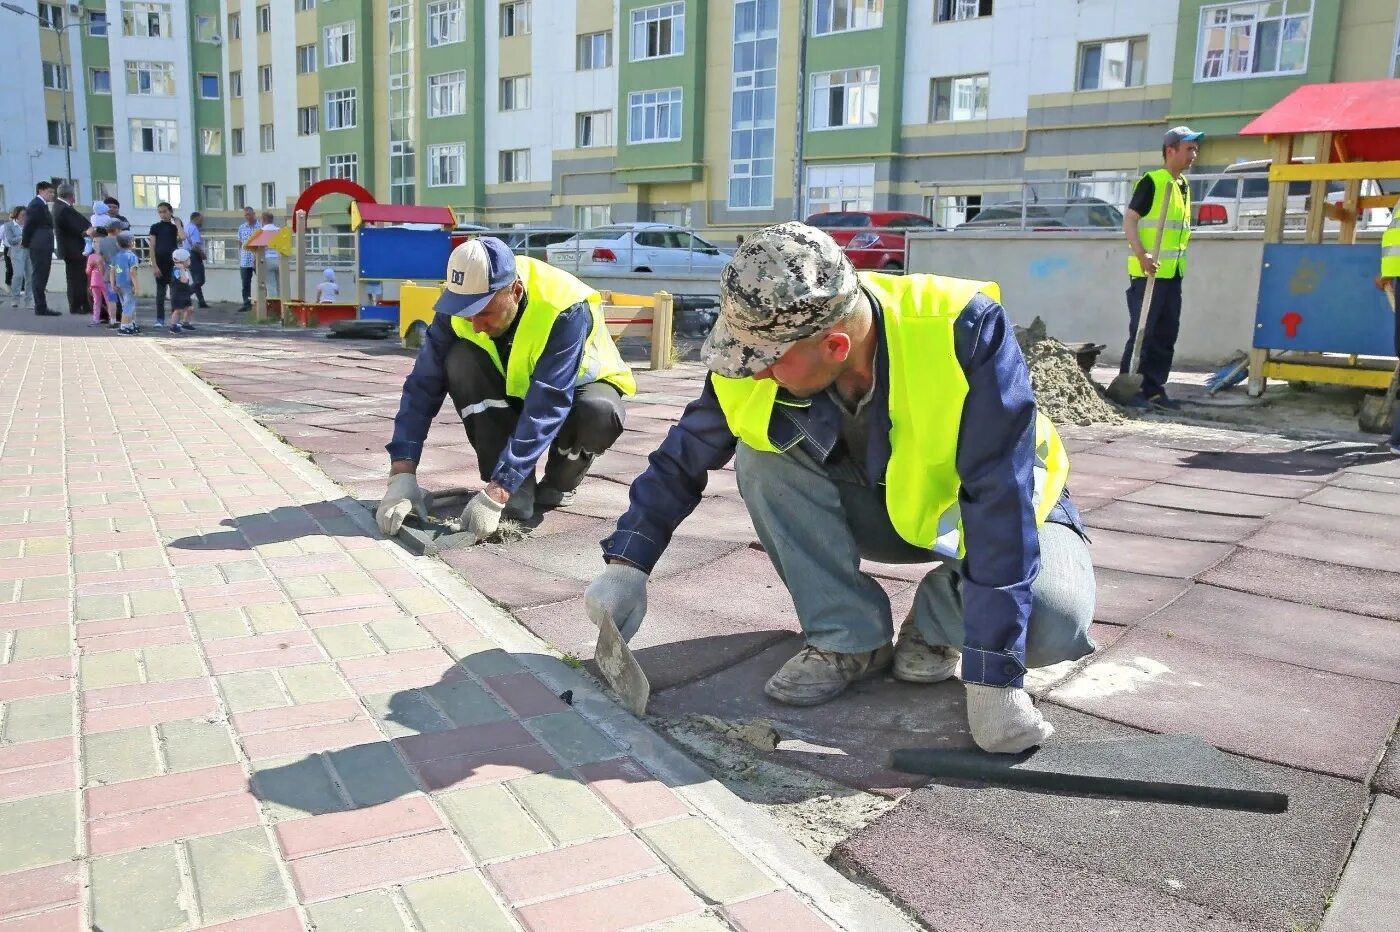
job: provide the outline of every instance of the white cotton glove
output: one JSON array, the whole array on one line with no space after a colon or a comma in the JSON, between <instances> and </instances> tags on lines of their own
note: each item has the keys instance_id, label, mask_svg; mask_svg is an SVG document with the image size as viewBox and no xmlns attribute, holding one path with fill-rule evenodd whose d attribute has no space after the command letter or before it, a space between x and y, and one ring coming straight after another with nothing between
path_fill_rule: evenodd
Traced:
<instances>
[{"instance_id":1,"label":"white cotton glove","mask_svg":"<svg viewBox=\"0 0 1400 932\"><path fill-rule=\"evenodd\" d=\"M646 586L648 575L640 569L624 563L610 563L603 572L590 583L584 594L585 606L589 616L596 626L610 619L625 642L630 640L639 628L645 615L647 606Z\"/></svg>"},{"instance_id":2,"label":"white cotton glove","mask_svg":"<svg viewBox=\"0 0 1400 932\"><path fill-rule=\"evenodd\" d=\"M497 531L505 504L496 502L484 491L480 491L471 498L461 514L460 522L463 531L473 533L475 543L479 543Z\"/></svg>"},{"instance_id":3,"label":"white cotton glove","mask_svg":"<svg viewBox=\"0 0 1400 932\"><path fill-rule=\"evenodd\" d=\"M971 683L966 683L966 694L968 718L973 740L986 752L1015 754L1042 743L1054 735L1054 728L1044 718L1024 689L1010 687L1004 688Z\"/></svg>"},{"instance_id":4,"label":"white cotton glove","mask_svg":"<svg viewBox=\"0 0 1400 932\"><path fill-rule=\"evenodd\" d=\"M376 521L381 532L391 537L398 532L410 511L416 512L423 521L427 519L427 512L424 494L412 473L399 473L390 478L387 490L375 513Z\"/></svg>"}]
</instances>

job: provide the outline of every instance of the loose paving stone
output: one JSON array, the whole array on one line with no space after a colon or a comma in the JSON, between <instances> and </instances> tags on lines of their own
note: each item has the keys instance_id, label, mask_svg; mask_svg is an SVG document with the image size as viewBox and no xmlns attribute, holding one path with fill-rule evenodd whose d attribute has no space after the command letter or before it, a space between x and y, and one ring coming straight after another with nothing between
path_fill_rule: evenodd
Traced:
<instances>
[{"instance_id":1,"label":"loose paving stone","mask_svg":"<svg viewBox=\"0 0 1400 932\"><path fill-rule=\"evenodd\" d=\"M455 932L460 929L463 916L471 916L472 932L514 932L516 927L487 889L477 871L463 871L407 884L402 887L402 893L423 932Z\"/></svg>"},{"instance_id":2,"label":"loose paving stone","mask_svg":"<svg viewBox=\"0 0 1400 932\"><path fill-rule=\"evenodd\" d=\"M1286 554L1269 553L1242 547L1200 577L1200 581L1223 587L1320 607L1393 620L1400 620L1400 573L1359 568Z\"/></svg>"},{"instance_id":3,"label":"loose paving stone","mask_svg":"<svg viewBox=\"0 0 1400 932\"><path fill-rule=\"evenodd\" d=\"M1132 534L1104 529L1095 529L1091 534L1091 552L1095 566L1150 575L1178 578L1190 578L1210 568L1229 554L1231 549L1230 545L1186 540L1167 540L1144 534Z\"/></svg>"},{"instance_id":4,"label":"loose paving stone","mask_svg":"<svg viewBox=\"0 0 1400 932\"><path fill-rule=\"evenodd\" d=\"M66 792L19 799L0 803L0 837L7 841L0 849L0 874L50 864L76 856L75 827L77 815L77 794Z\"/></svg>"},{"instance_id":5,"label":"loose paving stone","mask_svg":"<svg viewBox=\"0 0 1400 932\"><path fill-rule=\"evenodd\" d=\"M176 845L171 844L92 859L91 865L92 927L107 932L157 932L188 928L191 919L190 906L182 889L181 874ZM139 909L133 909L133 904L140 904Z\"/></svg>"},{"instance_id":6,"label":"loose paving stone","mask_svg":"<svg viewBox=\"0 0 1400 932\"><path fill-rule=\"evenodd\" d=\"M192 877L202 920L211 923L246 915L269 912L293 902L279 871L277 857L261 827L190 840L186 845Z\"/></svg>"},{"instance_id":7,"label":"loose paving stone","mask_svg":"<svg viewBox=\"0 0 1400 932\"><path fill-rule=\"evenodd\" d=\"M606 806L581 783L565 772L538 774L509 781L507 786L558 846L567 845L621 831L622 825Z\"/></svg>"},{"instance_id":8,"label":"loose paving stone","mask_svg":"<svg viewBox=\"0 0 1400 932\"><path fill-rule=\"evenodd\" d=\"M776 884L743 855L710 824L699 818L687 818L641 829L638 833L688 885L708 901L725 904L774 889Z\"/></svg>"},{"instance_id":9,"label":"loose paving stone","mask_svg":"<svg viewBox=\"0 0 1400 932\"><path fill-rule=\"evenodd\" d=\"M534 717L530 721L531 729L539 736L540 740L567 764L573 766L621 756L621 750L611 741L591 726L577 713L570 711Z\"/></svg>"},{"instance_id":10,"label":"loose paving stone","mask_svg":"<svg viewBox=\"0 0 1400 932\"><path fill-rule=\"evenodd\" d=\"M1262 519L1209 514L1140 504L1128 501L1112 501L1094 510L1084 518L1089 529L1100 529L1151 535L1162 538L1223 543L1236 543L1258 530Z\"/></svg>"},{"instance_id":11,"label":"loose paving stone","mask_svg":"<svg viewBox=\"0 0 1400 932\"><path fill-rule=\"evenodd\" d=\"M1394 865L1400 852L1400 800L1376 796L1322 923L1321 932L1392 932L1400 927L1400 892L1394 881Z\"/></svg>"},{"instance_id":12,"label":"loose paving stone","mask_svg":"<svg viewBox=\"0 0 1400 932\"><path fill-rule=\"evenodd\" d=\"M462 789L440 794L436 799L453 828L463 840L477 863L518 856L548 849L550 843L516 799L502 785L487 785Z\"/></svg>"},{"instance_id":13,"label":"loose paving stone","mask_svg":"<svg viewBox=\"0 0 1400 932\"><path fill-rule=\"evenodd\" d=\"M1291 505L1292 499L1279 498L1235 492L1190 488L1160 483L1124 496L1125 500L1138 503L1220 515L1246 517L1266 517Z\"/></svg>"},{"instance_id":14,"label":"loose paving stone","mask_svg":"<svg viewBox=\"0 0 1400 932\"><path fill-rule=\"evenodd\" d=\"M1400 496L1378 494L1374 492L1343 488L1328 487L1303 500L1307 504L1380 515L1393 516L1400 516Z\"/></svg>"}]
</instances>

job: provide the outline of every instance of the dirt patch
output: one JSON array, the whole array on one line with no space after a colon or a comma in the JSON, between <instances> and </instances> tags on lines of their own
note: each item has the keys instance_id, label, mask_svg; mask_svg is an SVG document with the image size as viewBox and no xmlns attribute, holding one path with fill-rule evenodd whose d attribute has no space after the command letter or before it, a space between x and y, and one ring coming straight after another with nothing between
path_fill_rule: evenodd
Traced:
<instances>
[{"instance_id":1,"label":"dirt patch","mask_svg":"<svg viewBox=\"0 0 1400 932\"><path fill-rule=\"evenodd\" d=\"M1038 316L1028 328L1016 328L1017 340L1026 359L1039 410L1055 423L1083 426L1099 423L1119 424L1124 418L1102 395L1100 390L1089 378L1081 367L1074 352L1062 343L1047 335L1044 322Z\"/></svg>"}]
</instances>

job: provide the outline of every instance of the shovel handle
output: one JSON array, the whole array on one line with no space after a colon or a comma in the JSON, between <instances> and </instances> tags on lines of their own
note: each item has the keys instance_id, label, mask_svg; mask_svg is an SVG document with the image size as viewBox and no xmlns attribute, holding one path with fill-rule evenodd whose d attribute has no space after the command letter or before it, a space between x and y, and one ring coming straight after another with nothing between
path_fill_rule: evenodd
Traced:
<instances>
[{"instance_id":1,"label":"shovel handle","mask_svg":"<svg viewBox=\"0 0 1400 932\"><path fill-rule=\"evenodd\" d=\"M1136 374L1139 366L1144 335L1151 308L1156 278L1156 272L1148 273L1142 304L1139 313L1139 320L1134 339L1134 344L1128 372ZM1163 240L1172 194L1170 188L1165 194L1153 250L1153 261L1159 261L1160 249Z\"/></svg>"}]
</instances>

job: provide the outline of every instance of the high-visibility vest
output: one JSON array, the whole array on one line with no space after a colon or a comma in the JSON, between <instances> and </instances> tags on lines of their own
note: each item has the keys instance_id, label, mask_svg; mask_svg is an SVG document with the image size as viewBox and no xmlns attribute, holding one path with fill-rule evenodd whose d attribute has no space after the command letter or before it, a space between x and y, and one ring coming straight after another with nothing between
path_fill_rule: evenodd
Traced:
<instances>
[{"instance_id":1,"label":"high-visibility vest","mask_svg":"<svg viewBox=\"0 0 1400 932\"><path fill-rule=\"evenodd\" d=\"M624 362L608 331L602 312L602 298L598 292L569 273L528 257L516 256L517 271L528 297L517 328L507 366L502 367L494 342L487 334L476 332L468 318L453 315L451 323L456 335L481 347L505 376L507 395L523 399L527 393L535 366L543 353L555 321L561 312L580 302L586 302L591 310L592 324L575 382L576 386L602 381L614 385L624 395L635 394L636 384L629 366Z\"/></svg>"},{"instance_id":2,"label":"high-visibility vest","mask_svg":"<svg viewBox=\"0 0 1400 932\"><path fill-rule=\"evenodd\" d=\"M1186 266L1186 253L1191 234L1190 222L1191 204L1189 188L1185 190L1165 168L1146 173L1144 177L1153 179L1155 195L1149 212L1139 220L1138 228L1141 246L1149 254L1154 255L1158 263L1157 278L1174 278L1184 274ZM1130 251L1128 259L1128 271L1131 277L1147 277L1136 255ZM1156 242L1159 225L1165 223L1160 249ZM1163 214L1164 201L1168 205L1164 219Z\"/></svg>"},{"instance_id":3,"label":"high-visibility vest","mask_svg":"<svg viewBox=\"0 0 1400 932\"><path fill-rule=\"evenodd\" d=\"M1383 234L1381 242L1381 251L1380 274L1381 278L1400 279L1400 203L1393 208L1391 224Z\"/></svg>"},{"instance_id":4,"label":"high-visibility vest","mask_svg":"<svg viewBox=\"0 0 1400 932\"><path fill-rule=\"evenodd\" d=\"M886 504L893 527L909 544L959 558L965 556L956 462L967 381L954 349L954 323L967 304L979 292L999 301L997 284L920 274L900 276L863 272L860 280L880 302L889 367L889 400L891 456L885 473ZM769 425L777 399L778 384L770 379L734 378L712 375L712 383L730 429L739 440L758 452L782 453L769 438ZM1043 523L1060 498L1068 477L1069 459L1052 422L1037 411L1032 503L1038 525Z\"/></svg>"}]
</instances>

